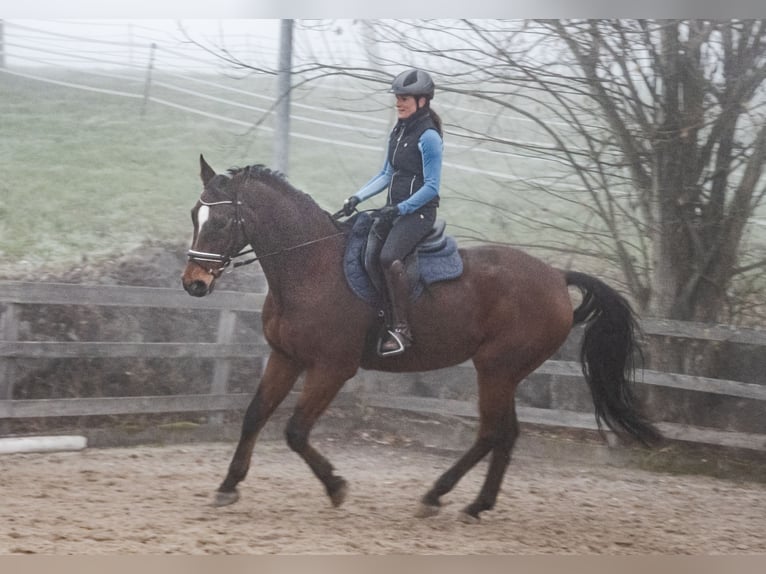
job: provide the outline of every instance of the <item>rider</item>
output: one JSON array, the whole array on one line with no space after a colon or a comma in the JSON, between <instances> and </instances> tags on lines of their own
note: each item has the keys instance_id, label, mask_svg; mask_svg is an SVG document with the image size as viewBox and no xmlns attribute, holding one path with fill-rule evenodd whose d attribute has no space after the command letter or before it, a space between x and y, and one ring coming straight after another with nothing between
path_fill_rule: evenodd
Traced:
<instances>
[{"instance_id":1,"label":"rider","mask_svg":"<svg viewBox=\"0 0 766 574\"><path fill-rule=\"evenodd\" d=\"M353 195L344 201L343 213L350 216L360 202L388 189L386 206L379 211L380 225L390 230L380 253L380 263L384 274L392 315L393 327L389 329L380 347L381 356L401 354L413 341L408 319L408 302L409 290L403 260L430 231L435 221L439 198L443 148L441 120L429 105L434 95L434 82L427 72L417 69L409 69L396 76L389 91L395 95L398 120L389 137L387 157L382 170Z\"/></svg>"}]
</instances>

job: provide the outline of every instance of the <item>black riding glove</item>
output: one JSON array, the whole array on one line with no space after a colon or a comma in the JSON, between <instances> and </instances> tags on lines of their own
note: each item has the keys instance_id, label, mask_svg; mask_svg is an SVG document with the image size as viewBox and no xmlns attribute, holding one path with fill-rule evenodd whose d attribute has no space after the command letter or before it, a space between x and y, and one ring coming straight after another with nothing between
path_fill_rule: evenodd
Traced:
<instances>
[{"instance_id":1,"label":"black riding glove","mask_svg":"<svg viewBox=\"0 0 766 574\"><path fill-rule=\"evenodd\" d=\"M356 207L360 202L360 200L357 196L353 195L345 200L342 208L343 214L347 217L351 215L354 211Z\"/></svg>"},{"instance_id":2,"label":"black riding glove","mask_svg":"<svg viewBox=\"0 0 766 574\"><path fill-rule=\"evenodd\" d=\"M391 206L386 206L378 210L378 219L386 223L392 223L400 214L398 206L395 205Z\"/></svg>"}]
</instances>

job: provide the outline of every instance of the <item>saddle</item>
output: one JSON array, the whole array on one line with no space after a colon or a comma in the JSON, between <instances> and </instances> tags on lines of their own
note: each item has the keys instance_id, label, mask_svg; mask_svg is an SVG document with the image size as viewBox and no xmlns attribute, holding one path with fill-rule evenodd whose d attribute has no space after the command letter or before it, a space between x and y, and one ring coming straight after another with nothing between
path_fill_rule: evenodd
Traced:
<instances>
[{"instance_id":1,"label":"saddle","mask_svg":"<svg viewBox=\"0 0 766 574\"><path fill-rule=\"evenodd\" d=\"M353 222L344 258L344 272L349 286L356 295L373 306L381 306L384 300L385 285L378 261L384 238L379 237L375 230L373 217L367 212L359 213ZM431 231L403 261L410 286L410 298L415 301L423 292L426 286L434 283L458 278L462 274L463 264L455 239L445 234L446 224L445 220L437 219Z\"/></svg>"}]
</instances>

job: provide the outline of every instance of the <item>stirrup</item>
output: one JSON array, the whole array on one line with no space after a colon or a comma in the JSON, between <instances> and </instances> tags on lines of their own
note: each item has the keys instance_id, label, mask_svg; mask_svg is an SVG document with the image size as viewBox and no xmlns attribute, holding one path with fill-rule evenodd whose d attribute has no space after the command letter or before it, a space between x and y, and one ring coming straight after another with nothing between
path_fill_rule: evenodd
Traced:
<instances>
[{"instance_id":1,"label":"stirrup","mask_svg":"<svg viewBox=\"0 0 766 574\"><path fill-rule=\"evenodd\" d=\"M386 336L379 339L377 352L380 357L386 357L398 355L404 352L412 343L411 337L403 330L399 328L395 328L386 330ZM388 342L393 340L397 344L396 348L384 351L383 348L384 342Z\"/></svg>"}]
</instances>

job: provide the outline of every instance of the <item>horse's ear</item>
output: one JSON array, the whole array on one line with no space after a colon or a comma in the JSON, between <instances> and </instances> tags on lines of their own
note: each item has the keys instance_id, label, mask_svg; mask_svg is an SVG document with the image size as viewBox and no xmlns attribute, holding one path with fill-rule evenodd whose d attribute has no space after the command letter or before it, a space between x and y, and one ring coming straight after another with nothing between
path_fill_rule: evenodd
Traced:
<instances>
[{"instance_id":1,"label":"horse's ear","mask_svg":"<svg viewBox=\"0 0 766 574\"><path fill-rule=\"evenodd\" d=\"M206 185L216 174L214 170L208 165L204 158L202 154L200 156L200 165L201 169L200 176L204 185Z\"/></svg>"}]
</instances>

